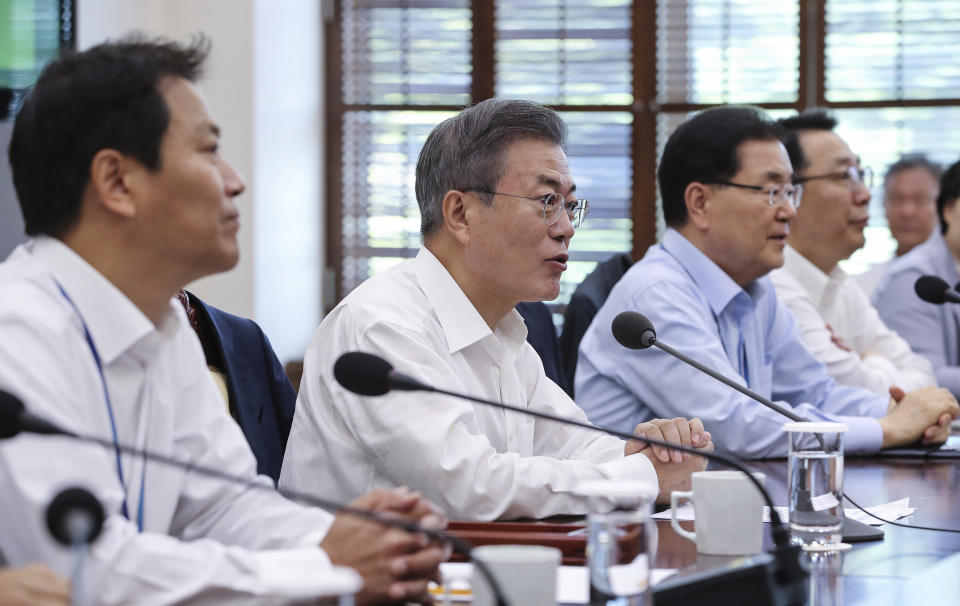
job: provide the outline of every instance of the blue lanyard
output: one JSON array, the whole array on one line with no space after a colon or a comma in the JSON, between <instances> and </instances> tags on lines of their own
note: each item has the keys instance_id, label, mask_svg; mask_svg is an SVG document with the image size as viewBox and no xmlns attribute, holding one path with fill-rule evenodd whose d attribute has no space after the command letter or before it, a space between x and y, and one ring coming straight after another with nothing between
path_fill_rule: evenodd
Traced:
<instances>
[{"instance_id":1,"label":"blue lanyard","mask_svg":"<svg viewBox=\"0 0 960 606\"><path fill-rule=\"evenodd\" d=\"M73 309L81 323L85 337L97 367L101 380L105 402L111 427L113 442L115 449L117 473L124 495L121 511L124 517L129 521L130 517L127 502L127 486L124 477L121 454L113 409L100 357L87 325L79 309L59 283L55 281L60 292ZM139 501L137 515L137 523L138 531L143 532L144 516L144 502L146 458L144 457L142 469Z\"/></svg>"}]
</instances>

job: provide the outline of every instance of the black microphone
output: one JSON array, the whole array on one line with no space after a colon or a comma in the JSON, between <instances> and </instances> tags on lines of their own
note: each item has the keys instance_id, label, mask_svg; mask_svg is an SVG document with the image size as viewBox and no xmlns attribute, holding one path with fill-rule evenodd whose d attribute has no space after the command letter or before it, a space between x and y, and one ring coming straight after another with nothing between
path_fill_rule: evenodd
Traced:
<instances>
[{"instance_id":1,"label":"black microphone","mask_svg":"<svg viewBox=\"0 0 960 606\"><path fill-rule=\"evenodd\" d=\"M0 390L0 439L10 438L21 432L54 435L64 433L60 428L27 412L19 398L7 392Z\"/></svg>"},{"instance_id":2,"label":"black microphone","mask_svg":"<svg viewBox=\"0 0 960 606\"><path fill-rule=\"evenodd\" d=\"M947 282L937 276L927 275L923 275L916 280L914 287L915 291L919 298L929 303L936 304L942 304L946 302L956 303L960 303L960 295L952 289Z\"/></svg>"},{"instance_id":3,"label":"black microphone","mask_svg":"<svg viewBox=\"0 0 960 606\"><path fill-rule=\"evenodd\" d=\"M750 389L707 367L658 340L652 322L644 315L634 311L624 311L617 315L610 326L614 337L622 346L631 349L644 349L653 345L660 349L763 405L794 421L807 423L807 419L773 402ZM849 518L845 516L843 524L843 539L849 542L882 539L884 535L883 530ZM860 510L884 522L895 523L873 516L844 494L847 499ZM822 443L822 435L816 434L817 439Z\"/></svg>"},{"instance_id":4,"label":"black microphone","mask_svg":"<svg viewBox=\"0 0 960 606\"><path fill-rule=\"evenodd\" d=\"M806 579L809 575L800 558L802 554L800 546L791 544L788 533L779 516L768 493L742 462L731 455L715 449L714 452L705 452L673 443L637 436L536 410L489 400L428 385L394 370L391 364L379 356L364 352L355 351L342 354L335 363L334 377L342 387L359 395L383 395L389 391L393 381L399 381L404 385L401 390L419 390L442 394L535 417L609 434L627 440L633 440L714 460L742 472L761 494L770 510L772 535L776 554L772 572L777 582L779 599L787 604L804 604L806 600ZM676 594L657 595L660 602L665 598L684 599L692 595L682 583L672 589ZM765 564L758 566L757 574L765 576L769 572ZM704 583L713 586L719 584L715 577Z\"/></svg>"},{"instance_id":5,"label":"black microphone","mask_svg":"<svg viewBox=\"0 0 960 606\"><path fill-rule=\"evenodd\" d=\"M46 510L46 522L51 535L61 544L67 546L73 546L93 543L101 532L105 516L102 505L98 499L86 489L78 487L72 487L61 491L54 498Z\"/></svg>"},{"instance_id":6,"label":"black microphone","mask_svg":"<svg viewBox=\"0 0 960 606\"><path fill-rule=\"evenodd\" d=\"M363 352L353 351L341 355L335 363L333 371L337 382L350 391L359 395L370 396L377 396L385 394L392 390L399 391L436 391L435 389L410 376L398 372L384 359L374 355Z\"/></svg>"}]
</instances>

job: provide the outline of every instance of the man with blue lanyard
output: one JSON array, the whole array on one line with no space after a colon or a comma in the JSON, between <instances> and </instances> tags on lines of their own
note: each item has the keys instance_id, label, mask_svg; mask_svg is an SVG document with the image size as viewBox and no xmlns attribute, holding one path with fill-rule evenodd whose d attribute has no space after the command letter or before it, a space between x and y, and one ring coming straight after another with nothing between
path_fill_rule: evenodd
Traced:
<instances>
[{"instance_id":1,"label":"man with blue lanyard","mask_svg":"<svg viewBox=\"0 0 960 606\"><path fill-rule=\"evenodd\" d=\"M697 415L711 431L718 447L745 457L785 456L783 417L659 350L627 351L614 340L609 326L620 311L637 310L650 318L663 342L812 420L836 420L848 424L847 450L866 452L913 442L942 443L949 434L949 417L957 417L958 404L946 390L918 390L896 400L856 387L840 386L806 348L788 309L778 300L767 273L783 264L787 236L801 198L802 187L792 184L794 173L777 124L752 107L724 107L704 111L680 126L667 141L657 173L667 229L661 241L624 275L599 311L581 343L574 392L593 423L624 429L655 416Z\"/></svg>"},{"instance_id":2,"label":"man with blue lanyard","mask_svg":"<svg viewBox=\"0 0 960 606\"><path fill-rule=\"evenodd\" d=\"M358 572L363 582L361 602L427 601L426 585L447 553L421 536L291 503L270 489L270 478L256 476L256 462L237 424L230 418L205 365L201 348L174 296L184 285L200 277L232 268L238 260L238 213L233 199L245 189L242 180L218 153L219 130L194 82L208 51L203 39L189 47L131 38L56 59L44 71L17 118L10 147L12 174L30 239L0 266L0 387L22 399L28 411L73 430L160 453L269 487L261 490L209 478L102 447L63 438L21 436L0 444L0 508L4 520L0 538L1 559L15 565L38 560L65 574L70 558L49 537L40 514L60 487L79 484L94 492L109 516L89 558L88 583L97 604L260 603L310 599L356 587ZM400 490L369 493L353 505L418 520L423 526L443 526L443 517L416 494Z\"/></svg>"}]
</instances>

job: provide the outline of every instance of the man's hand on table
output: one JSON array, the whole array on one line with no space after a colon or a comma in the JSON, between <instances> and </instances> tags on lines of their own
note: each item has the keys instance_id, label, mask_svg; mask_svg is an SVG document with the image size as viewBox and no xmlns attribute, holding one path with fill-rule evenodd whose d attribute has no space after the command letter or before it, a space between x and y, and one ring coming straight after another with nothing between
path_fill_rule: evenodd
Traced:
<instances>
[{"instance_id":1,"label":"man's hand on table","mask_svg":"<svg viewBox=\"0 0 960 606\"><path fill-rule=\"evenodd\" d=\"M432 543L425 535L411 533L347 514L338 514L320 545L334 564L351 567L361 575L365 584L357 596L357 604L375 604L395 602L409 602L432 603L426 587L430 580L439 582L439 564L449 558L450 551L447 546ZM349 503L352 508L371 510L389 517L403 518L415 521L425 529L438 530L445 528L448 521L430 502L404 488L388 490L375 490Z\"/></svg>"}]
</instances>

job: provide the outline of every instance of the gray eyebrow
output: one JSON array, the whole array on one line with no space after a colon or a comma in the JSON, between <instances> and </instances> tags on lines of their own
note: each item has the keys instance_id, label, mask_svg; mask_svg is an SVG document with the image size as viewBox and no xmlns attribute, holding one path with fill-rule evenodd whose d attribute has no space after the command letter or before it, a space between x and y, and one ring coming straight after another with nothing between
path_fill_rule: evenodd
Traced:
<instances>
[{"instance_id":1,"label":"gray eyebrow","mask_svg":"<svg viewBox=\"0 0 960 606\"><path fill-rule=\"evenodd\" d=\"M561 187L561 182L554 178L544 175L540 175L537 179L538 183L545 184L550 186L554 188L555 190L560 191ZM570 189L570 193L576 192L576 184L572 183Z\"/></svg>"}]
</instances>

